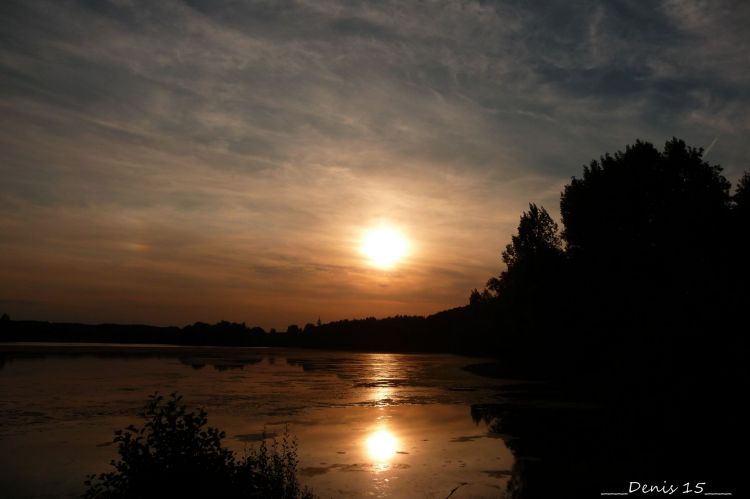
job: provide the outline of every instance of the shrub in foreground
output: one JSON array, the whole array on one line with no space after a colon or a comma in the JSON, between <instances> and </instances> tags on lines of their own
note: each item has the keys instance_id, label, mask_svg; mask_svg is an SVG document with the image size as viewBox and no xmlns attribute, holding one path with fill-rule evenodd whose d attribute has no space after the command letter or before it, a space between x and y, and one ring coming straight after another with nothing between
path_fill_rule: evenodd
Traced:
<instances>
[{"instance_id":1,"label":"shrub in foreground","mask_svg":"<svg viewBox=\"0 0 750 499\"><path fill-rule=\"evenodd\" d=\"M140 428L131 425L115 432L113 443L117 445L119 459L111 461L114 471L91 476L85 481L86 489L83 499L156 498L248 498L309 499L314 497L310 490L300 487L296 474L298 461L295 441L285 434L280 442L274 440L270 447L263 441L258 450L251 451L241 458L221 445L226 433L207 425L207 413L201 409L194 412L188 411L180 396L174 393L167 397L156 394L151 396L141 415L147 422Z\"/></svg>"}]
</instances>

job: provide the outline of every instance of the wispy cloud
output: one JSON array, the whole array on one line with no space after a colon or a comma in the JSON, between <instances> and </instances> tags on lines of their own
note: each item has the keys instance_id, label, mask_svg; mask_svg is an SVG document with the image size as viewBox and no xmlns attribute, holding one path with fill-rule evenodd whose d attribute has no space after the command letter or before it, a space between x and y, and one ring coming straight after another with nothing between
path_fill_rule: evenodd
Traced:
<instances>
[{"instance_id":1,"label":"wispy cloud","mask_svg":"<svg viewBox=\"0 0 750 499\"><path fill-rule=\"evenodd\" d=\"M741 2L580 2L343 2L327 1L263 2L168 1L54 2L5 2L0 9L0 146L2 150L0 197L0 276L6 284L0 294L11 315L54 319L129 320L169 323L226 318L279 327L291 322L398 313L427 313L465 302L469 290L500 269L499 255L529 200L555 210L562 185L590 159L641 137L659 142L675 134L704 147L721 134L710 156L736 175L747 164L749 121L748 8ZM402 228L413 239L413 254L400 269L384 275L365 266L356 248L363 229L386 220Z\"/></svg>"}]
</instances>

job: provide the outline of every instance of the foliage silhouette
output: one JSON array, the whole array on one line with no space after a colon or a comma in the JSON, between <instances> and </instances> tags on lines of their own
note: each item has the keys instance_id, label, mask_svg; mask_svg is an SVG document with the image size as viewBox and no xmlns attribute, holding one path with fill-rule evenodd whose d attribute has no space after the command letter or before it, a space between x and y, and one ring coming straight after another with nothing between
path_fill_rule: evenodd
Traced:
<instances>
[{"instance_id":1,"label":"foliage silhouette","mask_svg":"<svg viewBox=\"0 0 750 499\"><path fill-rule=\"evenodd\" d=\"M715 320L715 312L721 301L713 290L727 288L728 271L722 266L729 256L729 239L730 183L721 175L722 167L708 164L702 157L703 149L690 147L675 137L666 143L662 153L651 144L639 141L614 155L606 154L585 167L581 178L573 178L561 195L561 212L564 229L563 235L578 283L577 293L602 313L597 318L615 318L619 324L641 325L671 322L676 318L683 318L689 323L695 320Z\"/></svg>"},{"instance_id":2,"label":"foliage silhouette","mask_svg":"<svg viewBox=\"0 0 750 499\"><path fill-rule=\"evenodd\" d=\"M745 172L744 174L738 182L735 194L733 196L734 208L736 212L741 214L746 221L750 214L750 172Z\"/></svg>"},{"instance_id":3,"label":"foliage silhouette","mask_svg":"<svg viewBox=\"0 0 750 499\"><path fill-rule=\"evenodd\" d=\"M85 482L87 489L82 496L87 499L191 497L309 499L314 497L311 491L300 487L296 474L297 465L296 442L285 435L280 444L275 439L270 450L264 440L257 451L252 451L241 459L236 458L233 452L222 447L223 431L207 426L207 413L202 409L190 413L179 395L173 393L166 398L158 394L152 395L141 415L147 422L140 428L131 425L124 429L116 431L114 439L120 458L111 462L116 471L90 476Z\"/></svg>"},{"instance_id":4,"label":"foliage silhouette","mask_svg":"<svg viewBox=\"0 0 750 499\"><path fill-rule=\"evenodd\" d=\"M632 248L642 251L667 249L691 241L703 244L710 242L703 239L707 234L715 234L719 229L715 223L725 215L729 206L729 183L721 174L722 168L709 164L702 159L702 149L689 147L681 140L674 138L666 143L664 152L659 152L652 144L640 141L613 155L606 154L583 169L583 178L575 178L565 187L561 200L561 212L565 230L563 235L570 251L585 252L589 258L606 257L612 254L619 256L625 251L629 257L639 256L631 253Z\"/></svg>"},{"instance_id":5,"label":"foliage silhouette","mask_svg":"<svg viewBox=\"0 0 750 499\"><path fill-rule=\"evenodd\" d=\"M556 314L560 282L564 261L564 254L560 237L558 233L558 227L544 207L540 208L531 203L528 211L521 215L516 235L512 235L512 242L508 244L502 254L502 259L508 268L497 277L489 278L484 294L471 294L470 303L491 303L490 297L498 298L501 311L501 329L506 332L503 338L504 347L522 352L532 338L528 332L552 326L550 322Z\"/></svg>"},{"instance_id":6,"label":"foliage silhouette","mask_svg":"<svg viewBox=\"0 0 750 499\"><path fill-rule=\"evenodd\" d=\"M562 248L557 225L543 207L539 209L533 202L529 207L529 211L522 214L518 229L518 234L512 237L512 243L508 245L502 255L504 263L508 265L508 272L513 272L518 268L524 265L532 265L552 259L558 259L562 253Z\"/></svg>"},{"instance_id":7,"label":"foliage silhouette","mask_svg":"<svg viewBox=\"0 0 750 499\"><path fill-rule=\"evenodd\" d=\"M739 252L736 256L736 260L746 269L748 265L747 259L748 250L750 250L750 172L745 172L739 181L736 191L732 198L733 205L732 214L732 218L735 240Z\"/></svg>"},{"instance_id":8,"label":"foliage silhouette","mask_svg":"<svg viewBox=\"0 0 750 499\"><path fill-rule=\"evenodd\" d=\"M499 278L491 278L487 284L487 288L497 294L501 294L511 285L538 284L559 268L563 255L562 247L557 225L543 207L539 209L533 202L529 207L529 211L522 214L519 224L517 235L512 236L512 243L507 245L502 254L502 260L507 266L507 270L503 271Z\"/></svg>"}]
</instances>

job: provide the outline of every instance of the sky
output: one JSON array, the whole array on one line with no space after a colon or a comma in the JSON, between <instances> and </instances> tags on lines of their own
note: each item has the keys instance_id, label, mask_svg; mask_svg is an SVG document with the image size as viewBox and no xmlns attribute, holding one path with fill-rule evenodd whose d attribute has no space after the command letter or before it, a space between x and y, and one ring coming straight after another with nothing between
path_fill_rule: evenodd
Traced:
<instances>
[{"instance_id":1,"label":"sky","mask_svg":"<svg viewBox=\"0 0 750 499\"><path fill-rule=\"evenodd\" d=\"M466 304L471 290L502 270L501 254L530 201L544 206L558 219L560 190L591 160L642 138L660 146L673 135L708 149L706 160L722 165L728 179L735 182L750 163L750 2L711 1L384 1L380 2L195 0L3 1L0 7L0 310L15 319L184 325L196 321L228 320L284 330L288 324L401 314L427 314ZM406 237L409 254L390 269L373 267L359 249L372 227L390 227Z\"/></svg>"}]
</instances>

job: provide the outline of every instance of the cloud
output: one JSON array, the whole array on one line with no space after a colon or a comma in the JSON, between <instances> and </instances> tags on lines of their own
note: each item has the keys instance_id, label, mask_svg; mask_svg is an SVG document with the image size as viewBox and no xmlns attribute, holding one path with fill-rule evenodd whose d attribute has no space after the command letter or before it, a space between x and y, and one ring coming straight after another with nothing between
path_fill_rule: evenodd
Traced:
<instances>
[{"instance_id":1,"label":"cloud","mask_svg":"<svg viewBox=\"0 0 750 499\"><path fill-rule=\"evenodd\" d=\"M317 1L261 2L169 1L53 2L4 2L0 24L0 143L4 156L0 169L1 276L8 285L0 294L13 316L174 323L225 318L281 328L290 322L399 313L428 313L465 302L469 291L500 270L500 255L528 202L539 202L555 213L562 185L589 160L640 138L661 142L675 134L704 147L721 134L710 158L726 165L730 178L746 167L750 68L746 56L748 8L736 2L543 2L357 2ZM414 254L398 271L383 275L367 267L356 249L363 230L384 220L399 226L413 239Z\"/></svg>"}]
</instances>

